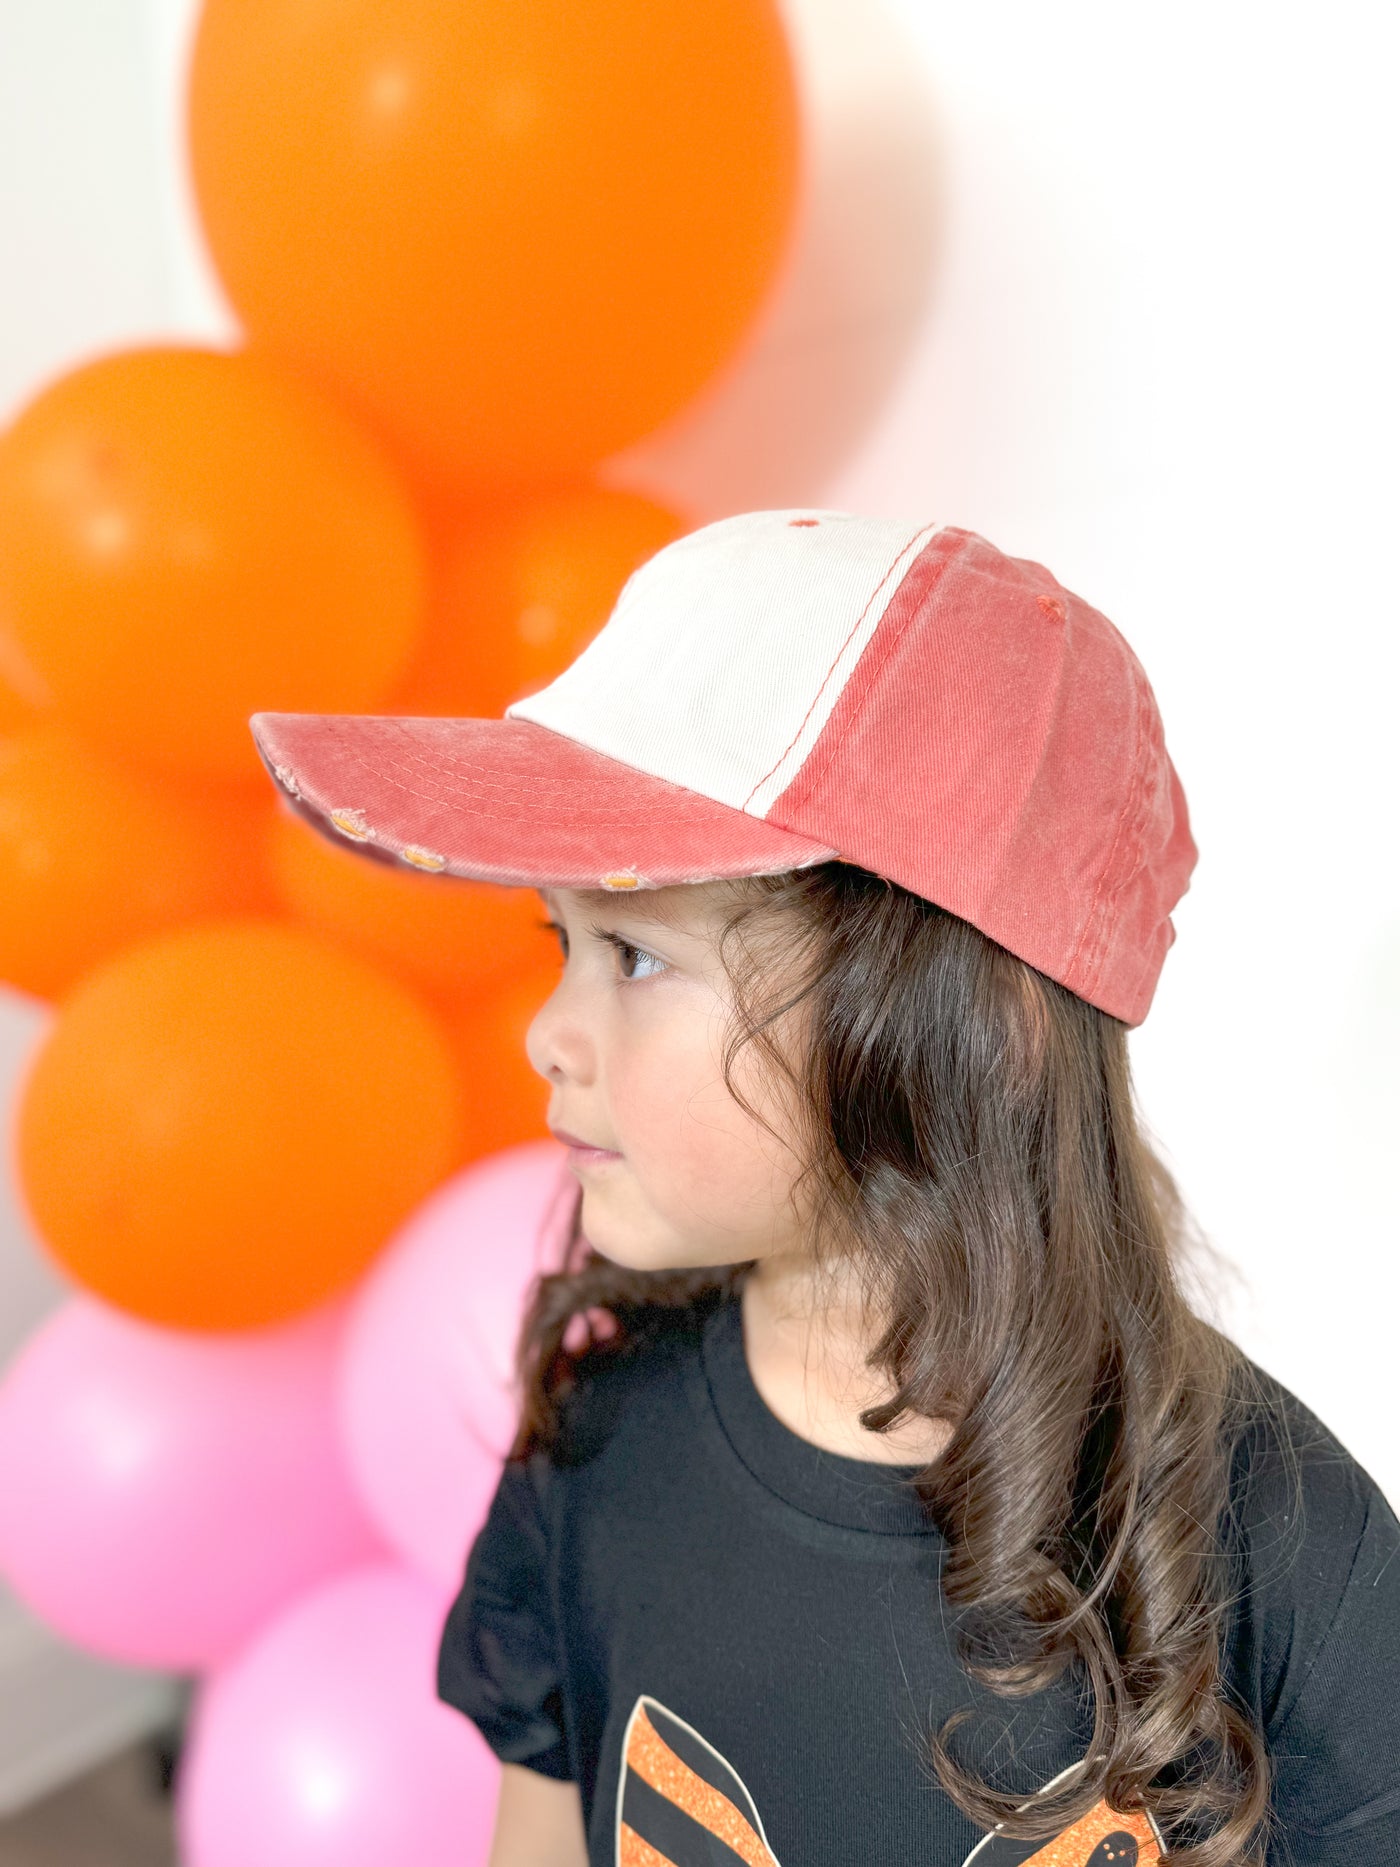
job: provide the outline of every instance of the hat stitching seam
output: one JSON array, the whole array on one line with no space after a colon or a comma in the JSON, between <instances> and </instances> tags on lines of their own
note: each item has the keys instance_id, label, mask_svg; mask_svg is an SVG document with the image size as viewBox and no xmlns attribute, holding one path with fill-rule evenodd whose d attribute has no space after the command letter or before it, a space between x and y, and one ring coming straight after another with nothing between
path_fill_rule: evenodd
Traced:
<instances>
[{"instance_id":1,"label":"hat stitching seam","mask_svg":"<svg viewBox=\"0 0 1400 1867\"><path fill-rule=\"evenodd\" d=\"M954 554L950 553L940 564L917 603L898 628L891 631L880 661L872 665L868 673L868 683L873 685L918 615L937 589L954 561ZM824 778L844 741L838 741L833 733L825 758L814 770L804 766L800 775L804 781L804 802L808 802ZM941 531L948 532L956 528L944 527ZM923 556L922 550L914 562ZM799 774L794 774L794 784ZM800 831L793 834L808 834Z\"/></svg>"},{"instance_id":2,"label":"hat stitching seam","mask_svg":"<svg viewBox=\"0 0 1400 1867\"><path fill-rule=\"evenodd\" d=\"M657 810L640 817L609 814L575 815L570 819L574 827L623 830L643 832L659 825L685 827L704 823L700 812L673 813ZM477 813L495 823L514 824L530 821L538 814L526 808L518 813L507 813L486 809ZM345 807L325 805L314 799L307 799L319 813L329 817L333 808L343 811ZM381 816L377 834L386 834ZM479 800L466 799L458 801L473 804ZM785 833L802 836L804 832L792 831ZM782 831L783 825L771 825L775 830ZM719 801L705 799L700 801L713 803Z\"/></svg>"},{"instance_id":3,"label":"hat stitching seam","mask_svg":"<svg viewBox=\"0 0 1400 1867\"><path fill-rule=\"evenodd\" d=\"M574 826L585 831L599 830L620 836L643 835L662 826L688 827L696 818L653 812L643 818L617 817L572 818ZM381 822L377 828L370 828L367 838L350 838L337 830L337 843L349 842L363 851L371 841L386 849L401 842L407 847L426 847L417 839L386 829ZM295 801L304 807L303 813L330 829L331 807L301 792ZM810 843L816 840L799 831L785 830L781 825L765 825L777 834ZM514 824L526 819L482 812L494 824ZM403 849L394 849L395 856L403 857ZM818 856L808 859L814 861L824 859ZM701 799L707 804L717 800Z\"/></svg>"},{"instance_id":4,"label":"hat stitching seam","mask_svg":"<svg viewBox=\"0 0 1400 1867\"><path fill-rule=\"evenodd\" d=\"M1159 904L1152 944L1143 943L1138 952L1138 962L1132 976L1131 995L1134 1002L1145 987L1149 987L1159 974L1162 963L1175 937L1175 931L1169 912L1162 915ZM1149 867L1146 843L1150 812L1144 798L1144 806L1139 815L1139 833L1137 843L1137 860L1124 882L1134 879ZM1164 737L1159 740L1160 718L1154 723L1149 717L1149 727L1155 743L1159 743L1163 759L1168 763ZM1167 935L1165 945L1158 948L1158 940L1163 930Z\"/></svg>"},{"instance_id":5,"label":"hat stitching seam","mask_svg":"<svg viewBox=\"0 0 1400 1867\"><path fill-rule=\"evenodd\" d=\"M402 777L362 761L358 769L369 779L391 786L405 796L427 804L441 806L446 802L440 795L432 796L403 781ZM518 795L513 786L490 778L491 767L469 765L459 769L472 780L471 791L478 793L502 792ZM636 823L639 827L656 820L683 822L689 813L665 811L659 806L641 819L607 817L590 819L599 823L620 822ZM557 794L563 798L576 790L575 780L555 780L541 777L530 780L531 793ZM430 772L441 770L428 759L423 759L420 768ZM721 802L694 792L698 800L708 805ZM670 784L669 780L657 779L657 783Z\"/></svg>"},{"instance_id":6,"label":"hat stitching seam","mask_svg":"<svg viewBox=\"0 0 1400 1867\"><path fill-rule=\"evenodd\" d=\"M442 804L441 796L431 796L406 783L400 774L405 768L411 772L423 771L440 776L442 767L416 745L395 770L385 770L362 759L357 761L359 771L374 780L390 785L405 795L430 804ZM515 792L512 785L492 778L491 774L496 768L467 762L457 766L456 770L471 779L477 792ZM554 779L541 775L530 779L531 794L545 793L565 797L576 791L578 781L571 779ZM672 789L689 790L673 781L648 773L608 754L595 752L595 756L624 767L631 773ZM660 817L668 821L685 821L685 813L666 813L659 807L636 822L643 825ZM690 792L699 802L712 805L724 802L699 792Z\"/></svg>"},{"instance_id":7,"label":"hat stitching seam","mask_svg":"<svg viewBox=\"0 0 1400 1867\"><path fill-rule=\"evenodd\" d=\"M692 811L672 812L659 808L639 818L626 814L597 814L574 820L603 825L632 825L639 828L658 822L681 824L693 821L698 813ZM432 804L452 810L464 804L477 804L486 800L470 793L461 794L450 802L402 787L404 795L424 804ZM520 799L523 809L519 816L512 813L488 812L494 820L504 822L525 820L532 813L529 808L532 799ZM482 786L482 792L507 792L509 786ZM319 805L328 815L331 809L344 809L344 806ZM707 804L718 800L702 799Z\"/></svg>"},{"instance_id":8,"label":"hat stitching seam","mask_svg":"<svg viewBox=\"0 0 1400 1867\"><path fill-rule=\"evenodd\" d=\"M1136 807L1145 783L1142 755L1150 711L1134 685L1134 692L1139 701L1139 712L1133 757L1134 767L1128 794L1118 818L1113 839L1096 887L1094 898L1067 968L1072 973L1076 967L1099 914L1099 910L1129 819ZM1084 993L1097 988L1107 955L1109 940L1106 931L1096 939L1097 949L1085 960Z\"/></svg>"},{"instance_id":9,"label":"hat stitching seam","mask_svg":"<svg viewBox=\"0 0 1400 1867\"><path fill-rule=\"evenodd\" d=\"M901 559L924 533L933 535L938 529L935 523L931 522L919 528L900 547L836 650L802 719L789 741L769 768L754 783L740 808L744 810L754 796L781 765L801 736L839 661ZM909 567L917 560L917 552Z\"/></svg>"}]
</instances>

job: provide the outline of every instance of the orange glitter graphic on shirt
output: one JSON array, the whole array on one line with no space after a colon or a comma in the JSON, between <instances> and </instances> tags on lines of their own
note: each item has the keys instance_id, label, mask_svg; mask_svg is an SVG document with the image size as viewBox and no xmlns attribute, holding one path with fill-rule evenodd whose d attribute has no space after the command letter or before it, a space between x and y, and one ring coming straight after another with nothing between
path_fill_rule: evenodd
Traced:
<instances>
[{"instance_id":1,"label":"orange glitter graphic on shirt","mask_svg":"<svg viewBox=\"0 0 1400 1867\"><path fill-rule=\"evenodd\" d=\"M751 1867L778 1867L775 1858L734 1802L701 1778L665 1744L643 1709L639 1708L631 1723L625 1758L626 1766L709 1833L720 1839Z\"/></svg>"},{"instance_id":2,"label":"orange glitter graphic on shirt","mask_svg":"<svg viewBox=\"0 0 1400 1867\"><path fill-rule=\"evenodd\" d=\"M624 1822L620 1827L617 1857L618 1867L676 1867L676 1863L653 1847Z\"/></svg>"},{"instance_id":3,"label":"orange glitter graphic on shirt","mask_svg":"<svg viewBox=\"0 0 1400 1867\"><path fill-rule=\"evenodd\" d=\"M780 1867L766 1839L755 1800L735 1768L695 1729L653 1697L637 1698L624 1737L618 1788L615 1867L703 1867L712 1860L711 1837L750 1867ZM1029 1856L1023 1851L1028 1844L995 1832L985 1835L963 1861L963 1867L999 1867L999 1862L1015 1860L1017 1867L1158 1867L1166 1860L1157 1832L1145 1812L1117 1812L1103 1801ZM692 1754L706 1773L703 1777L677 1750ZM646 1785L640 1802L628 1783ZM727 1794L706 1777L726 1781L731 1791Z\"/></svg>"}]
</instances>

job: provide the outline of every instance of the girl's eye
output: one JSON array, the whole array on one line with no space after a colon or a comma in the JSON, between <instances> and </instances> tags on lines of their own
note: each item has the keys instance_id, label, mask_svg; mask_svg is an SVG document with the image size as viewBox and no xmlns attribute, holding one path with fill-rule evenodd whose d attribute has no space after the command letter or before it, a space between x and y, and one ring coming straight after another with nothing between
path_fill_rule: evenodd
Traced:
<instances>
[{"instance_id":1,"label":"girl's eye","mask_svg":"<svg viewBox=\"0 0 1400 1867\"><path fill-rule=\"evenodd\" d=\"M666 963L647 951L625 940L614 932L596 925L589 925L588 932L594 937L617 950L625 981L632 982L637 979L656 976L656 971L664 971ZM556 933L565 961L568 956L567 935L562 926L552 920L542 920L536 925ZM638 961L647 963L655 970L638 974L626 969Z\"/></svg>"},{"instance_id":2,"label":"girl's eye","mask_svg":"<svg viewBox=\"0 0 1400 1867\"><path fill-rule=\"evenodd\" d=\"M611 932L601 932L601 936L619 952L621 965L625 968L635 961L648 962L653 969L664 970L664 963L645 950L627 942ZM647 972L637 975L624 970L623 977L629 981L635 977L645 978L655 976L655 971Z\"/></svg>"},{"instance_id":3,"label":"girl's eye","mask_svg":"<svg viewBox=\"0 0 1400 1867\"><path fill-rule=\"evenodd\" d=\"M610 929L591 925L588 932L616 951L619 966L626 981L641 978L655 978L656 973L666 973L666 963L644 947L633 947L633 943Z\"/></svg>"}]
</instances>

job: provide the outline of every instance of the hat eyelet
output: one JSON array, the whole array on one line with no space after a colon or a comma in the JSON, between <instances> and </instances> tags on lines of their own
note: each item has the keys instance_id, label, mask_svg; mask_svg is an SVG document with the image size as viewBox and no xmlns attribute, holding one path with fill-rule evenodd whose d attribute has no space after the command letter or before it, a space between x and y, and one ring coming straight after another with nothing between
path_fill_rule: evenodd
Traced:
<instances>
[{"instance_id":1,"label":"hat eyelet","mask_svg":"<svg viewBox=\"0 0 1400 1867\"><path fill-rule=\"evenodd\" d=\"M351 840L363 842L375 839L376 832L366 824L364 811L359 809L340 808L328 812L328 819L335 829Z\"/></svg>"}]
</instances>

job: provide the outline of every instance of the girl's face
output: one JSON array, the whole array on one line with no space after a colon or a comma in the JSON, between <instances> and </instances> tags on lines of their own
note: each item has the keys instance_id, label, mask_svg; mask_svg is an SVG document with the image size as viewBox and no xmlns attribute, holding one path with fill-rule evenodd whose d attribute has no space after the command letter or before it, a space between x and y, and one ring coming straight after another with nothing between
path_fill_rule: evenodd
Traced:
<instances>
[{"instance_id":1,"label":"girl's face","mask_svg":"<svg viewBox=\"0 0 1400 1867\"><path fill-rule=\"evenodd\" d=\"M801 1227L786 1202L799 1169L787 1090L763 1085L756 1046L744 1046L734 1064L735 1083L778 1131L778 1140L744 1110L724 1085L719 1058L733 998L714 943L730 893L720 884L676 885L625 898L604 891L542 890L565 957L562 979L529 1027L526 1043L530 1063L551 1086L548 1124L615 1155L601 1160L575 1157L571 1164L583 1187L582 1231L591 1245L616 1264L640 1270L706 1267L753 1260L801 1248Z\"/></svg>"}]
</instances>

